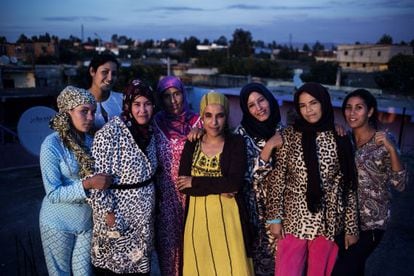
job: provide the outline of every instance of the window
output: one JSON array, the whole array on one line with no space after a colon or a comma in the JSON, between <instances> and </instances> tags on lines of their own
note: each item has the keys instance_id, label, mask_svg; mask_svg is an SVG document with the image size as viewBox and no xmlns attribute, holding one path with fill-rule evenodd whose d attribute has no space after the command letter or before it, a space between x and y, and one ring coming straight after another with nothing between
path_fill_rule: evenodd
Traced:
<instances>
[{"instance_id":1,"label":"window","mask_svg":"<svg viewBox=\"0 0 414 276\"><path fill-rule=\"evenodd\" d=\"M360 54L360 56L363 56L363 51L361 49Z\"/></svg>"},{"instance_id":2,"label":"window","mask_svg":"<svg viewBox=\"0 0 414 276\"><path fill-rule=\"evenodd\" d=\"M349 62L345 64L347 65L345 66L350 67L350 63Z\"/></svg>"},{"instance_id":3,"label":"window","mask_svg":"<svg viewBox=\"0 0 414 276\"><path fill-rule=\"evenodd\" d=\"M381 51L378 51L377 54L378 57L381 56Z\"/></svg>"},{"instance_id":4,"label":"window","mask_svg":"<svg viewBox=\"0 0 414 276\"><path fill-rule=\"evenodd\" d=\"M344 54L346 57L348 55L348 51L345 51Z\"/></svg>"}]
</instances>

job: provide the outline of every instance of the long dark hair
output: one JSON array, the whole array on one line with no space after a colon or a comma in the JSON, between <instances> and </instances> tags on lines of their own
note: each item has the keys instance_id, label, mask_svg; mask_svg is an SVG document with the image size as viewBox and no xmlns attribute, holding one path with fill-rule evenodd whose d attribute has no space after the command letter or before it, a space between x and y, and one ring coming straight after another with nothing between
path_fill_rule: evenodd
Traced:
<instances>
[{"instance_id":1,"label":"long dark hair","mask_svg":"<svg viewBox=\"0 0 414 276\"><path fill-rule=\"evenodd\" d=\"M357 89L347 95L344 100L342 104L342 111L343 115L345 115L345 111L348 100L352 97L360 97L364 102L367 107L368 111L372 108L373 109L373 113L371 117L369 117L368 122L373 128L377 130L379 125L378 118L378 111L377 102L375 98L368 90L364 89Z\"/></svg>"}]
</instances>

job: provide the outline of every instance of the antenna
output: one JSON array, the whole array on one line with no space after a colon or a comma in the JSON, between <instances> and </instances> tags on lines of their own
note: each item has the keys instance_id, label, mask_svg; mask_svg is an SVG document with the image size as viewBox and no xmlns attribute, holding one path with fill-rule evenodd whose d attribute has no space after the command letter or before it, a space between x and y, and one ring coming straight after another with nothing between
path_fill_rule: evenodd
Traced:
<instances>
[{"instance_id":1,"label":"antenna","mask_svg":"<svg viewBox=\"0 0 414 276\"><path fill-rule=\"evenodd\" d=\"M21 116L18 123L17 130L18 135L20 143L28 152L39 157L40 153L40 148L42 143L46 136L53 132L49 127L49 122L52 117L56 114L56 111L50 108L42 106L35 106L25 111Z\"/></svg>"}]
</instances>

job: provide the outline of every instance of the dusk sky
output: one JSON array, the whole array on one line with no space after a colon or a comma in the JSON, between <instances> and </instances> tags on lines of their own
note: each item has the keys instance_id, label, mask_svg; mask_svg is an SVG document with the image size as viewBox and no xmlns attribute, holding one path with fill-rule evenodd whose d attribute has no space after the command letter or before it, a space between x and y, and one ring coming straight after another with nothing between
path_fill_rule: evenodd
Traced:
<instances>
[{"instance_id":1,"label":"dusk sky","mask_svg":"<svg viewBox=\"0 0 414 276\"><path fill-rule=\"evenodd\" d=\"M230 40L235 29L240 28L251 32L253 39L268 42L287 43L290 36L293 43L300 42L312 43L317 42L350 43L361 42L376 43L383 34L390 34L396 44L402 40L409 42L414 39L414 0L345 0L285 1L269 0L265 1L217 0L196 1L182 0L175 1L167 0L99 0L68 0L64 1L48 0L2 0L0 12L0 36L5 36L9 42L15 42L21 33L29 37L47 32L60 38L67 38L71 35L81 38L81 25L84 25L84 38L91 37L92 39L100 37L107 42L113 34L124 35L138 40L172 38L183 40L185 37L194 36L201 40L205 38L214 40L223 35Z\"/></svg>"}]
</instances>

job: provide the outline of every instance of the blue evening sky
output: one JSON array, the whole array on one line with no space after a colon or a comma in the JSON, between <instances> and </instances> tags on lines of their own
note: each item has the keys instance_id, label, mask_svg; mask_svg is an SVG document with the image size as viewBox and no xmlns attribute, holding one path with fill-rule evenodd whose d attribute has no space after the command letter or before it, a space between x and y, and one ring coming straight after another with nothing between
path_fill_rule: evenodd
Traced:
<instances>
[{"instance_id":1,"label":"blue evening sky","mask_svg":"<svg viewBox=\"0 0 414 276\"><path fill-rule=\"evenodd\" d=\"M84 25L84 37L96 38L95 33L104 40L110 40L112 34L125 35L137 40L172 38L181 40L192 35L201 40L205 38L213 40L223 35L230 40L235 29L240 28L250 31L254 40L274 41L278 43L295 42L313 43L317 41L323 42L344 43L365 42L374 43L385 33L391 35L396 44L402 40L409 42L414 39L414 0L328 0L300 1L296 0L286 1L270 0L262 1L220 0L150 0L62 0L2 0L0 11L0 36L5 36L9 42L14 42L22 33L29 37L46 33L63 38L73 35L81 38L81 25Z\"/></svg>"}]
</instances>

